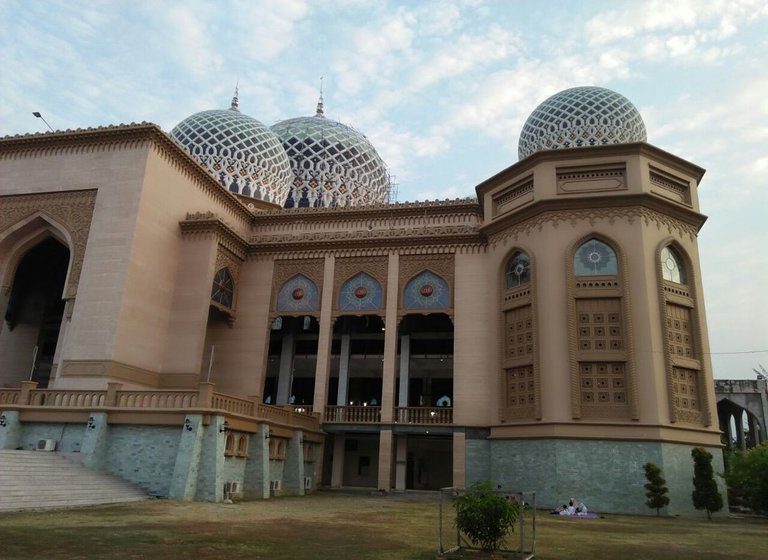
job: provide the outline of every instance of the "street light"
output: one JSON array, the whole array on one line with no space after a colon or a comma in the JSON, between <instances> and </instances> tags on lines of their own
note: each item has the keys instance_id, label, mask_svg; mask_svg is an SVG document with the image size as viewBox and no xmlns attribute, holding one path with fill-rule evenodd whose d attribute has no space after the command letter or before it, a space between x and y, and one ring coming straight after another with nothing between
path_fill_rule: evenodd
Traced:
<instances>
[{"instance_id":1,"label":"street light","mask_svg":"<svg viewBox=\"0 0 768 560\"><path fill-rule=\"evenodd\" d=\"M38 118L42 119L51 132L55 132L54 131L50 125L42 115L40 112L35 111L35 112L31 113L37 118Z\"/></svg>"}]
</instances>

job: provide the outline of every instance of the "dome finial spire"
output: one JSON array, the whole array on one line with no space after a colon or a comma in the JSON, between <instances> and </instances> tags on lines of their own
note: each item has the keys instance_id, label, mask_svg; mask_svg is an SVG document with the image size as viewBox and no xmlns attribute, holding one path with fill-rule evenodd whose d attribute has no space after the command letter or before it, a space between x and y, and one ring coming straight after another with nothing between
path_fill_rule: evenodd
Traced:
<instances>
[{"instance_id":1,"label":"dome finial spire","mask_svg":"<svg viewBox=\"0 0 768 560\"><path fill-rule=\"evenodd\" d=\"M316 114L315 116L324 118L324 111L323 88L323 75L320 78L320 94L316 110Z\"/></svg>"},{"instance_id":2,"label":"dome finial spire","mask_svg":"<svg viewBox=\"0 0 768 560\"><path fill-rule=\"evenodd\" d=\"M239 112L239 80L238 78L234 92L233 98L232 98L230 110Z\"/></svg>"}]
</instances>

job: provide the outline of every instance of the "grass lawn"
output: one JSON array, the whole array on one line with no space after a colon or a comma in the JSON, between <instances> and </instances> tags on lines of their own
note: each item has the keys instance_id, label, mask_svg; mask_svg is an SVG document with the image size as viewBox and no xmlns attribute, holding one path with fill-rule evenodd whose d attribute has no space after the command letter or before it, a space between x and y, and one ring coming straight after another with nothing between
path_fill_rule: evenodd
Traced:
<instances>
[{"instance_id":1,"label":"grass lawn","mask_svg":"<svg viewBox=\"0 0 768 560\"><path fill-rule=\"evenodd\" d=\"M108 560L113 559L267 559L276 560L306 558L351 559L434 559L437 530L437 498L421 495L417 497L387 497L322 493L300 498L282 498L234 505L161 501L55 512L0 514L0 559ZM703 512L699 518L670 518L611 516L596 520L566 519L541 513L538 517L537 558L545 560L604 558L614 560L636 559L673 560L696 559L765 559L768 555L768 519L735 519L721 513L710 523Z\"/></svg>"}]
</instances>

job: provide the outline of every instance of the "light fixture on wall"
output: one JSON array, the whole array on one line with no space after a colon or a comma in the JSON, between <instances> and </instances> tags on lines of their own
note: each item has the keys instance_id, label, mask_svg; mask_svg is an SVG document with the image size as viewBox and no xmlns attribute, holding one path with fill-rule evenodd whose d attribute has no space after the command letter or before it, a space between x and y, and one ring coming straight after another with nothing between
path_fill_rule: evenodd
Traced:
<instances>
[{"instance_id":1,"label":"light fixture on wall","mask_svg":"<svg viewBox=\"0 0 768 560\"><path fill-rule=\"evenodd\" d=\"M96 427L96 425L95 420L93 416L88 417L87 428L91 429L95 429Z\"/></svg>"},{"instance_id":2,"label":"light fixture on wall","mask_svg":"<svg viewBox=\"0 0 768 560\"><path fill-rule=\"evenodd\" d=\"M229 427L228 421L226 420L224 420L224 421L220 427L219 428L219 433L224 433L228 431Z\"/></svg>"},{"instance_id":3,"label":"light fixture on wall","mask_svg":"<svg viewBox=\"0 0 768 560\"><path fill-rule=\"evenodd\" d=\"M272 434L272 430L270 429L266 430L265 431L265 439L270 439L270 438Z\"/></svg>"},{"instance_id":4,"label":"light fixture on wall","mask_svg":"<svg viewBox=\"0 0 768 560\"><path fill-rule=\"evenodd\" d=\"M184 425L185 426L183 426L186 431L192 431L193 429L192 424L190 418L187 417L185 420Z\"/></svg>"},{"instance_id":5,"label":"light fixture on wall","mask_svg":"<svg viewBox=\"0 0 768 560\"><path fill-rule=\"evenodd\" d=\"M7 425L7 418L4 413L1 415L0 416L0 427L6 427Z\"/></svg>"}]
</instances>

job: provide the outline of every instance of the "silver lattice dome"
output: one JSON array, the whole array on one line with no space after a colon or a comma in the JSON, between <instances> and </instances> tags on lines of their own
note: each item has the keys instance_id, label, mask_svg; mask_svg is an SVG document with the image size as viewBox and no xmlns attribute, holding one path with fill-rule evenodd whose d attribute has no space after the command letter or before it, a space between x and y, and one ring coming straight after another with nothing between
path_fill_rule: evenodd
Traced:
<instances>
[{"instance_id":1,"label":"silver lattice dome","mask_svg":"<svg viewBox=\"0 0 768 560\"><path fill-rule=\"evenodd\" d=\"M225 187L233 192L282 206L288 194L292 179L289 161L280 141L270 129L257 120L238 111L235 99L231 110L209 110L194 114L180 122L171 132L171 136Z\"/></svg>"},{"instance_id":2,"label":"silver lattice dome","mask_svg":"<svg viewBox=\"0 0 768 560\"><path fill-rule=\"evenodd\" d=\"M295 118L279 122L271 127L280 139L289 157L293 174L293 185L285 204L287 208L300 207L351 206L372 203L389 202L390 182L386 165L364 135L350 127L324 117L321 99L316 116Z\"/></svg>"},{"instance_id":3,"label":"silver lattice dome","mask_svg":"<svg viewBox=\"0 0 768 560\"><path fill-rule=\"evenodd\" d=\"M518 153L521 160L540 150L551 150L584 146L641 142L646 142L646 129L640 113L630 101L619 93L601 87L577 87L562 91L548 98L536 108L526 121L520 135Z\"/></svg>"}]
</instances>

